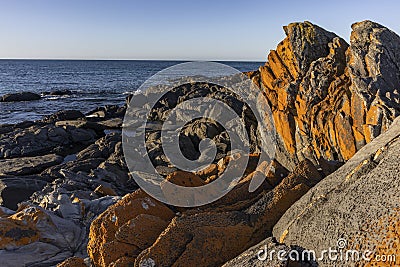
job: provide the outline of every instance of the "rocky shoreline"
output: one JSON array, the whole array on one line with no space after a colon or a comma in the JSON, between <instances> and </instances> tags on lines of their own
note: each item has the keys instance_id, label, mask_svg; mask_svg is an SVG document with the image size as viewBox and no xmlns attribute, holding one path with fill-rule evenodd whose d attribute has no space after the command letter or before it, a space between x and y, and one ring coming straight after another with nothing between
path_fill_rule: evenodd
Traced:
<instances>
[{"instance_id":1,"label":"rocky shoreline","mask_svg":"<svg viewBox=\"0 0 400 267\"><path fill-rule=\"evenodd\" d=\"M0 126L0 257L3 266L157 266L336 266L327 260L292 260L263 262L257 259L257 253L264 245L271 249L298 250L312 249L318 252L336 244L337 238L346 238L349 248L370 249L377 253L399 254L396 264L400 264L399 223L400 184L398 161L400 97L400 36L384 27L369 20L353 24L349 45L341 38L309 22L293 23L285 27L286 38L268 56L268 62L258 70L247 74L265 95L271 108L277 135L277 156L272 162L259 162L259 153L254 145L243 179L225 196L213 203L196 208L174 207L157 201L140 189L130 175L123 155L121 129L127 105L101 107L86 114L76 110L64 110L35 121ZM147 138L148 152L159 169L168 180L176 184L195 187L207 184L219 177L228 163L239 164L241 158L228 153L230 148L223 129L211 121L197 121L186 126L183 142L189 157L195 157L202 138L211 138L218 145L217 158L207 169L193 173L176 170L163 158L160 136L150 129ZM254 120L246 115L245 105L221 88L203 86L199 89L197 83L189 83L170 94L168 101L162 101L152 115L153 124L161 123L168 109L198 94L223 100L232 104L248 123L247 129L254 129ZM247 191L254 175L267 177L255 192ZM20 95L4 96L1 101L29 100ZM348 262L346 266L358 266L360 262Z\"/></svg>"}]
</instances>

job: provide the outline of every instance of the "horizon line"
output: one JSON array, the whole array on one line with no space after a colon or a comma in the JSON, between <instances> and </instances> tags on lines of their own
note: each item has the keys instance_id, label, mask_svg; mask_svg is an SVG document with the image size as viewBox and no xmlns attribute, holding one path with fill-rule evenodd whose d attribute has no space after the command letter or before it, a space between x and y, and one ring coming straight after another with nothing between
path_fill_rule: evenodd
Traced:
<instances>
[{"instance_id":1,"label":"horizon line","mask_svg":"<svg viewBox=\"0 0 400 267\"><path fill-rule=\"evenodd\" d=\"M85 61L83 60L90 61L177 61L181 62L200 61L204 61L225 62L254 62L256 63L265 62L265 60L255 60L233 59L121 59L117 58L113 59L107 58L0 58L0 60L52 60L56 61L57 60L68 60Z\"/></svg>"}]
</instances>

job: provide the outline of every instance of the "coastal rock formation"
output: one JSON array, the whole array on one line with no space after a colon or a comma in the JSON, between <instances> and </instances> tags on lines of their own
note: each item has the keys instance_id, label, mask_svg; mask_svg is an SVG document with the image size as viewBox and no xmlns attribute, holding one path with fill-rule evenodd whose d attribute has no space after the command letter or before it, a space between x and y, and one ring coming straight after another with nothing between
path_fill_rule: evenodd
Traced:
<instances>
[{"instance_id":1,"label":"coastal rock formation","mask_svg":"<svg viewBox=\"0 0 400 267\"><path fill-rule=\"evenodd\" d=\"M400 119L395 119L400 113L400 37L379 24L366 21L353 24L349 45L336 35L308 22L290 24L284 28L287 37L268 56L268 62L258 70L246 73L260 88L270 104L277 134L277 156L269 161L261 160L256 118L251 114L243 100L221 86L190 81L173 89L156 103L148 117L140 108L130 111L133 119L129 124L134 128L146 127L143 136L121 136L122 118L130 101L125 105L100 107L86 114L76 110L59 111L39 121L0 126L0 257L3 266L138 266L325 266L333 264L325 260L278 260L260 261L257 256L260 249L302 252L311 249L317 252L335 246L338 238L345 238L348 248L372 250L375 254L399 254L399 194L398 171ZM122 138L143 138L146 149L133 164L143 164L144 157L149 156L156 170L167 180L181 186L195 187L208 184L219 178L230 164L236 168L245 158L231 149L230 138L218 122L208 119L190 120L183 128L179 141L182 152L189 160L204 156L200 151L201 140L208 138L216 144L216 151L204 151L206 155L215 153L215 158L207 168L190 172L180 170L173 166L164 153L160 130L170 110L185 101L198 96L221 100L235 111L243 120L249 139L250 153L242 179L232 185L232 190L215 202L195 208L170 206L154 199L138 187L129 171L123 154ZM184 106L200 116L219 111L211 106L206 109L190 103ZM266 178L255 191L248 190L255 176ZM144 106L152 96L150 90L140 96ZM187 114L180 112L175 115L184 121ZM175 132L173 125L168 125L166 131ZM142 126L144 115L148 123ZM161 186L164 194L169 188Z\"/></svg>"},{"instance_id":2,"label":"coastal rock formation","mask_svg":"<svg viewBox=\"0 0 400 267\"><path fill-rule=\"evenodd\" d=\"M352 24L350 47L343 39L308 22L290 24L284 28L287 36L268 56L268 62L256 72L252 74L268 98L273 114L280 142L278 159L286 168L291 168L300 160L308 158L318 165L320 161L345 161L351 158L361 147L386 130L395 117L399 114L400 89L399 49L400 37L381 25L368 21Z\"/></svg>"},{"instance_id":3,"label":"coastal rock formation","mask_svg":"<svg viewBox=\"0 0 400 267\"><path fill-rule=\"evenodd\" d=\"M136 184L131 182L122 154L120 133L104 134L105 126L102 131L93 129L91 123L97 124L101 121L91 122L79 112L66 111L56 113L40 121L0 126L1 136L0 151L5 152L0 160L0 222L1 226L0 233L0 256L3 261L0 266L53 266L72 256L82 259L87 257L87 246L90 223L109 206L117 202L125 194L137 188ZM61 125L58 120L73 119L81 124L67 123ZM64 263L73 264L83 261L75 258Z\"/></svg>"},{"instance_id":4,"label":"coastal rock formation","mask_svg":"<svg viewBox=\"0 0 400 267\"><path fill-rule=\"evenodd\" d=\"M339 238L343 238L348 242L345 249L369 250L373 252L372 257L376 255L400 255L398 226L400 222L399 212L400 194L399 166L398 162L400 147L400 121L398 117L386 132L375 139L363 148L341 168L326 178L308 192L288 210L274 227L273 233L277 240L288 245L294 245L313 250L319 255L323 249L337 246L336 242ZM327 266L333 263L326 259L319 264ZM349 262L346 266L358 266L356 262ZM393 266L400 263L397 259Z\"/></svg>"},{"instance_id":5,"label":"coastal rock formation","mask_svg":"<svg viewBox=\"0 0 400 267\"><path fill-rule=\"evenodd\" d=\"M27 101L40 100L41 98L41 96L35 93L29 92L21 92L17 93L13 93L4 95L0 98L0 102L8 102Z\"/></svg>"},{"instance_id":6,"label":"coastal rock formation","mask_svg":"<svg viewBox=\"0 0 400 267\"><path fill-rule=\"evenodd\" d=\"M119 255L111 260L115 262L135 263L135 266L186 266L192 264L199 264L203 266L218 266L248 248L272 234L272 229L277 221L290 207L325 176L333 172L366 144L383 132L387 130L399 111L399 98L397 91L400 87L398 66L395 62L399 62L397 48L399 38L396 34L377 24L366 21L353 25L350 45L336 35L308 22L291 24L284 28L287 36L268 57L268 62L259 71L249 74L264 92L271 106L279 140L277 163L292 172L278 182L263 185L262 189L254 194L239 193L252 175L254 170L225 197L215 203L196 209L180 209L181 214L175 216L169 225L153 244L145 249L141 248L131 255ZM218 177L218 164L203 173L192 177L192 181L196 181L201 177L212 180ZM310 233L305 234L299 229L293 232L294 237L291 244L296 245L295 240L301 235L305 237L318 229L317 225ZM161 119L168 108L160 107L154 114L154 120ZM105 252L97 252L93 248L92 258L102 258ZM154 143L158 138L154 132L150 140ZM99 239L98 235L90 236L94 241ZM169 99L184 99L183 95ZM163 164L161 156L156 164ZM313 248L319 244L315 239ZM315 217L311 216L308 219L314 221ZM350 191L346 191L347 196L351 196ZM94 227L93 233L100 227ZM389 39L395 42L391 45ZM117 240L115 235L111 240ZM110 221L103 219L103 223Z\"/></svg>"},{"instance_id":7,"label":"coastal rock formation","mask_svg":"<svg viewBox=\"0 0 400 267\"><path fill-rule=\"evenodd\" d=\"M259 192L248 195L240 201L242 189L249 187L250 179L245 179L224 198L215 204L197 209L191 209L181 210L176 214L162 204L154 200L139 190L125 197L115 205L111 207L94 221L91 228L88 251L93 263L97 266L105 266L121 262L135 264L135 266L143 266L149 262L158 265L172 266L186 266L190 264L200 264L204 266L217 266L232 258L243 250L255 244L263 238L271 234L272 228L275 223L286 210L292 204L320 180L321 176L310 161L304 161L290 174L279 183L275 188L271 189L269 182L265 182L263 187ZM179 172L169 176L176 181L180 181L189 174ZM191 176L192 181L197 180L198 176ZM168 214L167 218L162 214ZM195 181L193 186L198 185Z\"/></svg>"}]
</instances>

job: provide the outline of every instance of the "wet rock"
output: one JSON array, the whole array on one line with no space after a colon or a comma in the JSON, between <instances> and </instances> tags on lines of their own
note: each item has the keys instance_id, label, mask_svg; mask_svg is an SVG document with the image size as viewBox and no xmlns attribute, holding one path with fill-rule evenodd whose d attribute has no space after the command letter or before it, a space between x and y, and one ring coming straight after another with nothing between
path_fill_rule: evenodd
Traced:
<instances>
[{"instance_id":1,"label":"wet rock","mask_svg":"<svg viewBox=\"0 0 400 267\"><path fill-rule=\"evenodd\" d=\"M0 102L8 102L27 101L40 100L41 98L41 96L35 93L29 92L21 92L17 93L13 93L4 95L0 98Z\"/></svg>"},{"instance_id":2,"label":"wet rock","mask_svg":"<svg viewBox=\"0 0 400 267\"><path fill-rule=\"evenodd\" d=\"M74 93L70 90L66 89L61 89L63 90L56 90L48 92L44 92L43 94L45 95L58 96L62 96L71 95Z\"/></svg>"},{"instance_id":3,"label":"wet rock","mask_svg":"<svg viewBox=\"0 0 400 267\"><path fill-rule=\"evenodd\" d=\"M49 116L46 116L43 120L47 122L53 123L57 121L73 120L86 118L85 117L85 115L81 112L78 110L61 110Z\"/></svg>"}]
</instances>

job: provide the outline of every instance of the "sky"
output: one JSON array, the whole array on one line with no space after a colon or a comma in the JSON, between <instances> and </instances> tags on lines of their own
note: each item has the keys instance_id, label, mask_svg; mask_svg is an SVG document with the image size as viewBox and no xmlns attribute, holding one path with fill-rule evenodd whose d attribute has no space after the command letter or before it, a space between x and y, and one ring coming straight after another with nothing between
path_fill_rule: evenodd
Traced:
<instances>
[{"instance_id":1,"label":"sky","mask_svg":"<svg viewBox=\"0 0 400 267\"><path fill-rule=\"evenodd\" d=\"M285 36L281 27L291 22L308 20L330 31L334 32L348 41L352 23L368 19L377 22L400 34L400 1L371 0L353 1L306 1L254 0L250 1L220 0L156 0L139 1L117 0L112 1L92 0L0 0L0 58L67 59L150 59L173 60L224 60L265 61L269 50L273 49Z\"/></svg>"}]
</instances>

